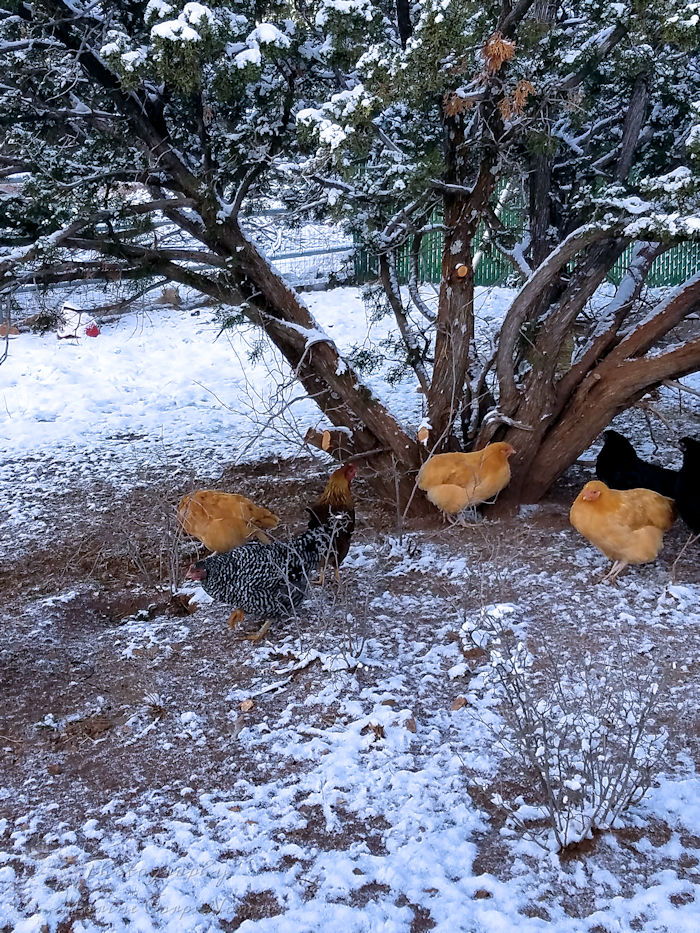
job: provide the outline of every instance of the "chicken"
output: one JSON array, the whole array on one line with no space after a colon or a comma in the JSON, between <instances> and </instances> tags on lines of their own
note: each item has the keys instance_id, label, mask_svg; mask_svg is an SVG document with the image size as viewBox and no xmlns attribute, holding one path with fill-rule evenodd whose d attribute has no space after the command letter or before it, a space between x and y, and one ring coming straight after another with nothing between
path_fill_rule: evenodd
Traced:
<instances>
[{"instance_id":1,"label":"chicken","mask_svg":"<svg viewBox=\"0 0 700 933\"><path fill-rule=\"evenodd\" d=\"M679 471L676 492L676 503L679 514L695 536L700 535L700 438L684 437L679 441L684 453L682 469Z\"/></svg>"},{"instance_id":2,"label":"chicken","mask_svg":"<svg viewBox=\"0 0 700 933\"><path fill-rule=\"evenodd\" d=\"M681 557L688 547L696 542L700 536L700 439L688 437L684 437L679 441L684 453L683 464L679 472L676 490L676 506L679 514L690 529L690 535L674 562L672 574L675 573L675 569Z\"/></svg>"},{"instance_id":3,"label":"chicken","mask_svg":"<svg viewBox=\"0 0 700 933\"><path fill-rule=\"evenodd\" d=\"M256 505L244 496L212 490L201 489L182 497L178 507L178 519L184 531L200 540L209 550L222 553L236 548L253 536L264 543L270 540L263 530L277 527L278 517L265 508Z\"/></svg>"},{"instance_id":4,"label":"chicken","mask_svg":"<svg viewBox=\"0 0 700 933\"><path fill-rule=\"evenodd\" d=\"M669 498L674 498L678 475L676 471L647 462L639 457L630 441L614 430L606 430L604 434L604 443L596 462L596 476L610 488L619 489L647 488Z\"/></svg>"},{"instance_id":5,"label":"chicken","mask_svg":"<svg viewBox=\"0 0 700 933\"><path fill-rule=\"evenodd\" d=\"M331 513L346 513L349 518L341 530L336 530L327 552L321 558L321 573L320 582L323 583L325 569L329 563L333 566L337 581L339 577L339 568L348 553L355 524L355 513L352 493L350 485L357 472L355 465L350 463L334 471L329 479L324 491L316 503L306 509L309 514L309 529L313 529L327 522Z\"/></svg>"},{"instance_id":6,"label":"chicken","mask_svg":"<svg viewBox=\"0 0 700 933\"><path fill-rule=\"evenodd\" d=\"M434 455L423 466L418 477L418 487L426 492L428 499L446 514L455 515L469 507L490 500L509 483L511 475L509 458L515 451L510 444L503 442L488 444L483 450L465 453L459 452Z\"/></svg>"},{"instance_id":7,"label":"chicken","mask_svg":"<svg viewBox=\"0 0 700 933\"><path fill-rule=\"evenodd\" d=\"M267 631L273 619L294 615L306 595L310 578L316 571L320 559L333 537L346 529L350 521L349 513L329 514L326 522L287 541L265 544L254 542L226 553L212 555L194 564L187 573L188 578L200 582L205 591L214 598L235 607L228 621L231 627L242 621L247 613L266 620L261 629L249 638L257 642Z\"/></svg>"},{"instance_id":8,"label":"chicken","mask_svg":"<svg viewBox=\"0 0 700 933\"><path fill-rule=\"evenodd\" d=\"M660 551L664 532L670 528L675 518L674 501L649 489L639 488L624 490L611 489L598 479L585 484L569 511L571 524L600 551L614 563L609 572L602 578L614 583L628 564L639 564L653 561Z\"/></svg>"}]
</instances>

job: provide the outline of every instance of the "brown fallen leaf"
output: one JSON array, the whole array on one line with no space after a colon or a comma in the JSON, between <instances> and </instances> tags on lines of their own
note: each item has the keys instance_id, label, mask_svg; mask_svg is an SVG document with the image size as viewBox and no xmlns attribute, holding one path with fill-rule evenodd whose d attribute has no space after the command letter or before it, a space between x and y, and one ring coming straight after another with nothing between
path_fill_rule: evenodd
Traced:
<instances>
[{"instance_id":1,"label":"brown fallen leaf","mask_svg":"<svg viewBox=\"0 0 700 933\"><path fill-rule=\"evenodd\" d=\"M480 661L488 656L488 653L480 647L475 646L473 647L463 649L462 653L465 659L469 661Z\"/></svg>"},{"instance_id":2,"label":"brown fallen leaf","mask_svg":"<svg viewBox=\"0 0 700 933\"><path fill-rule=\"evenodd\" d=\"M253 700L247 699L240 703L240 708L242 712L247 712L251 710L254 706Z\"/></svg>"},{"instance_id":3,"label":"brown fallen leaf","mask_svg":"<svg viewBox=\"0 0 700 933\"><path fill-rule=\"evenodd\" d=\"M454 711L461 709L466 706L467 702L466 698L463 696L457 696L453 701L450 708Z\"/></svg>"},{"instance_id":4,"label":"brown fallen leaf","mask_svg":"<svg viewBox=\"0 0 700 933\"><path fill-rule=\"evenodd\" d=\"M416 722L414 717L411 717L405 721L405 726L408 731L415 734L417 730Z\"/></svg>"}]
</instances>

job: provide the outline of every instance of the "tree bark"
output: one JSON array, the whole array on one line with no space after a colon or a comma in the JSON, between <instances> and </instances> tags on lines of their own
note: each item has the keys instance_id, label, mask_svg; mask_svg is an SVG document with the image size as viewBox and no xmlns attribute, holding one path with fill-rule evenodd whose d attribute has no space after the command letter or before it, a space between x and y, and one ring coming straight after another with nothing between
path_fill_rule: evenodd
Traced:
<instances>
[{"instance_id":1,"label":"tree bark","mask_svg":"<svg viewBox=\"0 0 700 933\"><path fill-rule=\"evenodd\" d=\"M474 278L472 264L472 246L471 231L462 220L467 206L461 198L454 197L446 204L445 221L448 228L443 253L433 372L428 395L428 416L431 426L431 447L437 444L436 451L452 449L456 446L452 437L452 425L463 404L464 386L474 335Z\"/></svg>"},{"instance_id":2,"label":"tree bark","mask_svg":"<svg viewBox=\"0 0 700 933\"><path fill-rule=\"evenodd\" d=\"M643 125L648 99L648 80L646 75L640 74L635 81L627 113L625 118L619 156L615 174L616 180L623 183L628 181L628 179L639 137Z\"/></svg>"},{"instance_id":3,"label":"tree bark","mask_svg":"<svg viewBox=\"0 0 700 933\"><path fill-rule=\"evenodd\" d=\"M452 433L453 425L463 409L466 377L473 356L474 340L474 278L472 246L478 223L495 188L495 177L491 169L497 154L489 149L484 153L478 173L471 189L464 184L469 168L466 159L463 113L451 117L445 116L445 178L443 202L445 231L432 379L428 395L428 416L431 426L431 448L436 451L454 449L457 445ZM493 118L502 127L499 116ZM491 127L495 138L498 133Z\"/></svg>"},{"instance_id":4,"label":"tree bark","mask_svg":"<svg viewBox=\"0 0 700 933\"><path fill-rule=\"evenodd\" d=\"M530 258L533 269L541 264L551 251L550 235L551 219L551 206L550 201L552 162L552 157L547 154L539 154L533 156L530 163L530 170L528 187L529 191Z\"/></svg>"}]
</instances>

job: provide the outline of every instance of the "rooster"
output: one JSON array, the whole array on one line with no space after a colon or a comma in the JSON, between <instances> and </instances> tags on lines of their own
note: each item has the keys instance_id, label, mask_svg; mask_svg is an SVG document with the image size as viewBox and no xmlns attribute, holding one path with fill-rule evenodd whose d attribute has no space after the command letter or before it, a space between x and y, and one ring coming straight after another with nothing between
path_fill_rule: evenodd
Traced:
<instances>
[{"instance_id":1,"label":"rooster","mask_svg":"<svg viewBox=\"0 0 700 933\"><path fill-rule=\"evenodd\" d=\"M322 494L316 503L306 509L309 514L309 529L312 530L328 522L330 515L342 513L348 515L348 520L341 529L336 530L327 551L321 558L321 567L320 582L323 583L325 569L330 561L334 569L336 580L339 580L339 568L348 553L355 524L355 514L351 483L357 472L355 465L349 462L332 473Z\"/></svg>"},{"instance_id":2,"label":"rooster","mask_svg":"<svg viewBox=\"0 0 700 933\"><path fill-rule=\"evenodd\" d=\"M440 454L430 457L422 467L418 477L418 487L426 492L427 498L447 516L459 514L468 508L492 499L509 483L511 475L509 458L516 451L509 443L495 442L475 452L460 452Z\"/></svg>"},{"instance_id":3,"label":"rooster","mask_svg":"<svg viewBox=\"0 0 700 933\"><path fill-rule=\"evenodd\" d=\"M614 562L608 573L601 579L616 583L618 575L630 564L640 564L655 560L661 548L664 532L670 528L675 518L674 501L646 488L622 490L611 489L599 480L587 482L571 507L570 518L571 524L601 552Z\"/></svg>"},{"instance_id":4,"label":"rooster","mask_svg":"<svg viewBox=\"0 0 700 933\"><path fill-rule=\"evenodd\" d=\"M211 551L223 553L238 547L251 537L265 543L270 541L263 529L274 529L278 523L278 517L265 508L256 505L244 496L212 490L201 489L182 497L178 507L178 519L184 531L198 539Z\"/></svg>"},{"instance_id":5,"label":"rooster","mask_svg":"<svg viewBox=\"0 0 700 933\"><path fill-rule=\"evenodd\" d=\"M247 638L258 642L267 632L273 619L294 616L306 594L310 578L314 574L323 555L328 549L334 537L343 533L349 525L350 515L346 513L329 513L327 521L287 541L268 544L253 542L226 553L212 555L194 564L187 573L187 577L200 583L205 591L214 598L235 607L229 618L229 626L233 627L244 620L246 613L266 620L260 630Z\"/></svg>"}]
</instances>

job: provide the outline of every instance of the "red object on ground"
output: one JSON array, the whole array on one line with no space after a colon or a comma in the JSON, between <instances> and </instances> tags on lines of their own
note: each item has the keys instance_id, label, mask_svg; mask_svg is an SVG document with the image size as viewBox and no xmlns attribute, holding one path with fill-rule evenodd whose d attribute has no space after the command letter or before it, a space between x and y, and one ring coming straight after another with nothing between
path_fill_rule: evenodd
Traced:
<instances>
[{"instance_id":1,"label":"red object on ground","mask_svg":"<svg viewBox=\"0 0 700 933\"><path fill-rule=\"evenodd\" d=\"M95 323L88 325L85 329L85 335L89 337L97 337L100 333L99 329Z\"/></svg>"}]
</instances>

